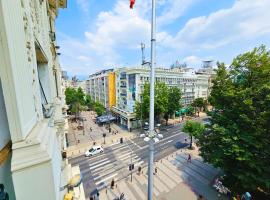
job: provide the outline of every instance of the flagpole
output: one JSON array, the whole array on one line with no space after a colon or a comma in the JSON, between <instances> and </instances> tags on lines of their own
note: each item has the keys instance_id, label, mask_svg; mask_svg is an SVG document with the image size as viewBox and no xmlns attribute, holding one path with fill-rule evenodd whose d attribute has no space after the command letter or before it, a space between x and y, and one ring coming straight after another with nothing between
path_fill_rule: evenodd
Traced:
<instances>
[{"instance_id":1,"label":"flagpole","mask_svg":"<svg viewBox=\"0 0 270 200\"><path fill-rule=\"evenodd\" d=\"M155 135L154 126L154 96L155 76L155 67L156 63L155 59L156 57L155 53L156 43L156 0L152 0L152 11L151 32L151 63L150 84L150 103L149 124L149 139L150 137L149 146L149 152L148 173L148 200L152 200L153 198L153 190L154 184L153 186L154 180L153 181L154 156L154 139Z\"/></svg>"}]
</instances>

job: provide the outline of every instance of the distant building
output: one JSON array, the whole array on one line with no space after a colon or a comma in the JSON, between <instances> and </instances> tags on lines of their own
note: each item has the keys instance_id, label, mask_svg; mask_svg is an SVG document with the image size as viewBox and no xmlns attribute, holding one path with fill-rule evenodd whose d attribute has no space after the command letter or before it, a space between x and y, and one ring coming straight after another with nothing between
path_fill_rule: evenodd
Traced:
<instances>
[{"instance_id":1,"label":"distant building","mask_svg":"<svg viewBox=\"0 0 270 200\"><path fill-rule=\"evenodd\" d=\"M115 74L112 68L107 70L103 70L91 75L90 75L88 80L86 80L86 93L90 95L94 101L97 101L103 104L105 108L109 109L116 104L115 93Z\"/></svg>"},{"instance_id":2,"label":"distant building","mask_svg":"<svg viewBox=\"0 0 270 200\"><path fill-rule=\"evenodd\" d=\"M62 155L62 151L66 149L65 136L67 123L65 116L64 102L65 98L61 89L61 68L58 60L58 56L55 32L55 20L58 14L60 8L65 8L67 4L66 0L1 0L0 3L0 183L4 184L5 190L9 195L9 200L62 200L67 189L62 187L68 184L64 177L69 177L67 161Z\"/></svg>"},{"instance_id":3,"label":"distant building","mask_svg":"<svg viewBox=\"0 0 270 200\"><path fill-rule=\"evenodd\" d=\"M112 112L114 112L121 124L127 128L134 128L138 126L137 118L136 120L134 110L136 100L137 101L141 102L141 95L143 91L144 85L146 82L150 82L150 76L149 78L150 68L148 67L136 67L132 68L123 68L115 70L116 78L116 105L112 107ZM207 99L208 91L208 76L204 74L195 74L195 72L190 70L183 70L180 68L174 68L170 69L164 68L156 68L155 73L155 77L156 81L164 82L167 86L172 87L177 87L181 89L182 93L182 104L186 106L192 103L195 98L201 97Z\"/></svg>"},{"instance_id":4,"label":"distant building","mask_svg":"<svg viewBox=\"0 0 270 200\"><path fill-rule=\"evenodd\" d=\"M63 69L61 73L62 75L62 80L68 80L68 78L67 71L63 71Z\"/></svg>"}]
</instances>

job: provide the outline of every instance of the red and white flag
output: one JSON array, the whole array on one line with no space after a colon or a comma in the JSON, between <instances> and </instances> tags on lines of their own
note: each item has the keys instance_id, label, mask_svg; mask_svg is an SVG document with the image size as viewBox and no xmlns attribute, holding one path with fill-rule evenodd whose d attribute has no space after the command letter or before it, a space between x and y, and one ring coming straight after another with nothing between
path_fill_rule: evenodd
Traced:
<instances>
[{"instance_id":1,"label":"red and white flag","mask_svg":"<svg viewBox=\"0 0 270 200\"><path fill-rule=\"evenodd\" d=\"M130 0L130 9L133 9L134 3L135 5L135 0Z\"/></svg>"}]
</instances>

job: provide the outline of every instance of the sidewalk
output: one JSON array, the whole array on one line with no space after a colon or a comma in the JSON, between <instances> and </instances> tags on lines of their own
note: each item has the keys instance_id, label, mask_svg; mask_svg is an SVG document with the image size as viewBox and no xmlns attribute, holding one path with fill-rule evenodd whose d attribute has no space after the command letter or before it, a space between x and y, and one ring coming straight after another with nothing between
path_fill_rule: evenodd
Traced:
<instances>
[{"instance_id":1,"label":"sidewalk","mask_svg":"<svg viewBox=\"0 0 270 200\"><path fill-rule=\"evenodd\" d=\"M201 157L198 154L198 150L196 147L195 150L180 150L161 160L155 163L155 167L157 168L157 174L154 175L153 199L158 200L177 200L181 199L190 200L196 200L199 194L203 195L205 199L212 200L221 199L225 200L227 197L219 197L217 192L212 188L212 180L219 172L219 170L203 162ZM108 188L100 191L100 199L105 200L111 200L120 196L121 193L124 193L126 200L147 200L147 182L148 184L147 168L142 168L142 174L139 175L135 169L133 173L133 182L130 181L130 176L116 183L116 187L113 189ZM188 154L191 154L192 158L191 164L186 161Z\"/></svg>"}]
</instances>

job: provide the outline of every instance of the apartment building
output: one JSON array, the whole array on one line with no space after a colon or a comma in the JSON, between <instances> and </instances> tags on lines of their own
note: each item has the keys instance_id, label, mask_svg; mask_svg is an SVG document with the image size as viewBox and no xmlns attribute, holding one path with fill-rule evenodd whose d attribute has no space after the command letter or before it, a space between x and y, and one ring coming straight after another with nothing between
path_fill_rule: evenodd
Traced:
<instances>
[{"instance_id":1,"label":"apartment building","mask_svg":"<svg viewBox=\"0 0 270 200\"><path fill-rule=\"evenodd\" d=\"M67 130L67 122L64 117L65 111L65 98L62 92L61 85L61 70L58 59L55 29L55 20L58 14L58 8L65 8L67 4L66 0L0 0L0 131L0 184L3 184L10 199L27 200L57 200L62 199L66 191L63 186L67 185L66 177L68 177L68 167L66 161L62 156L61 152L65 149L65 139L64 135Z\"/></svg>"},{"instance_id":2,"label":"apartment building","mask_svg":"<svg viewBox=\"0 0 270 200\"><path fill-rule=\"evenodd\" d=\"M113 106L114 106L116 102L115 95L115 74L113 69L109 69L107 70L103 70L91 75L90 75L88 80L86 80L86 93L90 95L95 102L99 102L103 104L105 108L109 109Z\"/></svg>"},{"instance_id":3,"label":"apartment building","mask_svg":"<svg viewBox=\"0 0 270 200\"><path fill-rule=\"evenodd\" d=\"M141 96L144 86L145 82L150 82L150 67L134 67L132 68L123 68L115 70L116 88L116 105L112 107L112 111L116 116L121 125L129 129L132 128L136 128L139 124L134 112L135 102L141 100ZM155 81L163 82L169 87L177 87L181 89L182 93L182 104L186 106L192 103L195 98L201 97L206 99L210 93L208 84L209 76L207 73L203 73L197 74L192 70L177 68L173 68L169 69L165 68L155 68Z\"/></svg>"}]
</instances>

